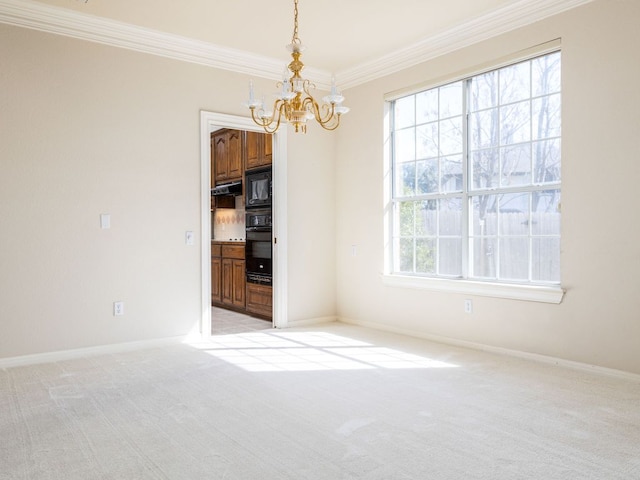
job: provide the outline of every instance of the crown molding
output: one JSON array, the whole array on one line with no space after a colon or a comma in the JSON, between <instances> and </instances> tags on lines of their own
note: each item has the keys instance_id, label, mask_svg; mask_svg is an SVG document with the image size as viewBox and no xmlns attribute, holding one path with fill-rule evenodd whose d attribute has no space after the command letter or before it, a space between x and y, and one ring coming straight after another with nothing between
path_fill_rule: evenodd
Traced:
<instances>
[{"instance_id":1,"label":"crown molding","mask_svg":"<svg viewBox=\"0 0 640 480\"><path fill-rule=\"evenodd\" d=\"M594 0L520 0L520 1L428 37L416 43L372 60L335 73L342 88L347 89L417 65L421 63L527 25L591 2Z\"/></svg>"},{"instance_id":2,"label":"crown molding","mask_svg":"<svg viewBox=\"0 0 640 480\"><path fill-rule=\"evenodd\" d=\"M174 59L273 80L281 80L283 64L281 60L158 31L27 0L0 0L0 23L33 29ZM515 3L442 32L427 37L417 43L347 69L335 73L342 89L351 88L416 65L431 59L585 4L594 0L521 0ZM309 78L313 78L318 88L327 90L331 82L331 73L320 69L306 68Z\"/></svg>"},{"instance_id":3,"label":"crown molding","mask_svg":"<svg viewBox=\"0 0 640 480\"><path fill-rule=\"evenodd\" d=\"M0 0L0 22L80 39L185 61L243 73L253 74L259 72L264 76L281 75L283 65L269 58L192 39L86 14L80 13L27 0Z\"/></svg>"},{"instance_id":4,"label":"crown molding","mask_svg":"<svg viewBox=\"0 0 640 480\"><path fill-rule=\"evenodd\" d=\"M281 80L284 60L272 58L237 49L228 48L197 40L73 11L26 0L0 0L0 23L8 24L89 41L188 62L273 80ZM310 78L315 78L317 87L328 89L331 82L331 73L307 67Z\"/></svg>"}]
</instances>

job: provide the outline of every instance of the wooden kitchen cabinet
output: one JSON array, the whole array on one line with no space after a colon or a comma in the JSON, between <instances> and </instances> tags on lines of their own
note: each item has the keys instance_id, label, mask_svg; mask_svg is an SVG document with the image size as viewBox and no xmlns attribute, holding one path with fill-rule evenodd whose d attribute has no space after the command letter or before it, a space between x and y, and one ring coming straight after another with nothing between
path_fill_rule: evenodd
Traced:
<instances>
[{"instance_id":1,"label":"wooden kitchen cabinet","mask_svg":"<svg viewBox=\"0 0 640 480\"><path fill-rule=\"evenodd\" d=\"M227 208L231 209L235 208L235 197L231 196L211 196L211 212L217 208Z\"/></svg>"},{"instance_id":2,"label":"wooden kitchen cabinet","mask_svg":"<svg viewBox=\"0 0 640 480\"><path fill-rule=\"evenodd\" d=\"M272 317L272 286L250 283L246 283L246 311L271 319Z\"/></svg>"},{"instance_id":3,"label":"wooden kitchen cabinet","mask_svg":"<svg viewBox=\"0 0 640 480\"><path fill-rule=\"evenodd\" d=\"M245 308L245 260L222 258L222 303L240 308Z\"/></svg>"},{"instance_id":4,"label":"wooden kitchen cabinet","mask_svg":"<svg viewBox=\"0 0 640 480\"><path fill-rule=\"evenodd\" d=\"M222 301L222 259L219 257L212 257L211 262L211 278L212 276L211 287L212 303L221 303Z\"/></svg>"},{"instance_id":5,"label":"wooden kitchen cabinet","mask_svg":"<svg viewBox=\"0 0 640 480\"><path fill-rule=\"evenodd\" d=\"M246 149L245 170L248 170L272 164L272 135L270 134L248 131L246 134Z\"/></svg>"},{"instance_id":6,"label":"wooden kitchen cabinet","mask_svg":"<svg viewBox=\"0 0 640 480\"><path fill-rule=\"evenodd\" d=\"M215 185L241 179L244 173L243 164L243 137L242 132L237 130L224 129L211 133L211 173L212 171L211 186Z\"/></svg>"},{"instance_id":7,"label":"wooden kitchen cabinet","mask_svg":"<svg viewBox=\"0 0 640 480\"><path fill-rule=\"evenodd\" d=\"M212 304L230 307L242 310L245 308L245 259L244 244L239 245L223 244L214 242L211 249L212 253Z\"/></svg>"},{"instance_id":8,"label":"wooden kitchen cabinet","mask_svg":"<svg viewBox=\"0 0 640 480\"><path fill-rule=\"evenodd\" d=\"M222 271L221 244L216 244L212 243L211 248L211 284L212 304L221 303L222 301Z\"/></svg>"},{"instance_id":9,"label":"wooden kitchen cabinet","mask_svg":"<svg viewBox=\"0 0 640 480\"><path fill-rule=\"evenodd\" d=\"M272 319L273 302L272 297L272 286L246 282L245 245L241 244L213 241L211 247L212 305L218 306L246 313L268 319Z\"/></svg>"}]
</instances>

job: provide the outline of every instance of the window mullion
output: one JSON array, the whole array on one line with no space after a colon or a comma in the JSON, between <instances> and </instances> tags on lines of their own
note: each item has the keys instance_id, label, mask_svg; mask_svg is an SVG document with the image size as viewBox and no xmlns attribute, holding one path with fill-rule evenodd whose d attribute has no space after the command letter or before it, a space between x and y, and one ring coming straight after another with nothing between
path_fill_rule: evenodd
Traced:
<instances>
[{"instance_id":1,"label":"window mullion","mask_svg":"<svg viewBox=\"0 0 640 480\"><path fill-rule=\"evenodd\" d=\"M528 281L532 283L533 277L533 227L532 223L533 215L533 196L532 192L529 192L529 196L528 225L528 241L529 245L528 252L529 250L528 267ZM533 169L532 174L533 176Z\"/></svg>"},{"instance_id":2,"label":"window mullion","mask_svg":"<svg viewBox=\"0 0 640 480\"><path fill-rule=\"evenodd\" d=\"M462 259L461 257L462 266L461 270L462 278L467 279L471 270L472 252L470 235L472 211L470 203L469 189L470 189L469 167L470 161L468 136L470 116L468 109L469 99L469 85L471 81L470 79L463 82L462 95L463 109L462 136L463 146L462 185L463 185L461 202L462 212L461 238Z\"/></svg>"},{"instance_id":3,"label":"window mullion","mask_svg":"<svg viewBox=\"0 0 640 480\"><path fill-rule=\"evenodd\" d=\"M390 189L391 199L391 213L389 221L387 234L391 240L388 247L388 254L390 257L390 263L389 268L392 273L399 271L400 257L400 245L399 212L399 201L396 190L396 179L397 172L396 153L395 106L397 102L393 101L390 106L389 112L390 140L389 144L390 170L389 180L391 183ZM397 238L396 231L398 232Z\"/></svg>"}]
</instances>

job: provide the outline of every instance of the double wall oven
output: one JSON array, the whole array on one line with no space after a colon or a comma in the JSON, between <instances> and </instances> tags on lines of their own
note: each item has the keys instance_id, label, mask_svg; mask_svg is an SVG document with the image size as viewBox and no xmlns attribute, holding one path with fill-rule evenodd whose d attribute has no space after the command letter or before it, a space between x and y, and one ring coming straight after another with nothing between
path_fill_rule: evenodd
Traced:
<instances>
[{"instance_id":1,"label":"double wall oven","mask_svg":"<svg viewBox=\"0 0 640 480\"><path fill-rule=\"evenodd\" d=\"M272 183L271 167L267 169L247 172L245 179L246 217L246 249L245 253L247 282L268 285L272 285Z\"/></svg>"}]
</instances>

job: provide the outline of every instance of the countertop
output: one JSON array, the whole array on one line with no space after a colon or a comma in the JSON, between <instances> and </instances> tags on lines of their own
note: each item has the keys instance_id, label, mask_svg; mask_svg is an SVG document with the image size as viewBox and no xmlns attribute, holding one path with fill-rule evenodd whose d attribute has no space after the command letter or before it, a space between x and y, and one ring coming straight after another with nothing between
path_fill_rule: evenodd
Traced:
<instances>
[{"instance_id":1,"label":"countertop","mask_svg":"<svg viewBox=\"0 0 640 480\"><path fill-rule=\"evenodd\" d=\"M217 240L212 239L210 243L222 244L226 244L243 245L245 244L245 240L235 240L231 239L223 240Z\"/></svg>"}]
</instances>

